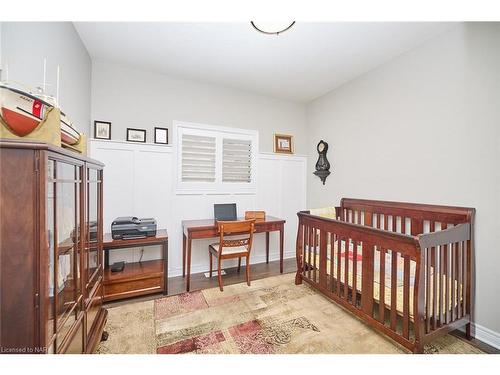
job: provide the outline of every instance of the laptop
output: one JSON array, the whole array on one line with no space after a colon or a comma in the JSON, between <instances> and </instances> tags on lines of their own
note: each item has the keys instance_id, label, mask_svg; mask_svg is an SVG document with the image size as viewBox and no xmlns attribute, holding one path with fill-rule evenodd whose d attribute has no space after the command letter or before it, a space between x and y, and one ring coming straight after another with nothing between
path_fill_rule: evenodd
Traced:
<instances>
[{"instance_id":1,"label":"laptop","mask_svg":"<svg viewBox=\"0 0 500 375\"><path fill-rule=\"evenodd\" d=\"M220 221L236 221L237 219L237 210L235 202L230 204L214 204L214 216L215 220Z\"/></svg>"}]
</instances>

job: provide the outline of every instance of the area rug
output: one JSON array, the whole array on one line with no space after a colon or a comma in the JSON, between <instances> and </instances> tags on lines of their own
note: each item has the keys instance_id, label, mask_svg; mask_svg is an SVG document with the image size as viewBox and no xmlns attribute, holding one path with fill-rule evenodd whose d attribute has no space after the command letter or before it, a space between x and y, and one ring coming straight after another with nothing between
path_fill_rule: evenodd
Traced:
<instances>
[{"instance_id":1,"label":"area rug","mask_svg":"<svg viewBox=\"0 0 500 375\"><path fill-rule=\"evenodd\" d=\"M172 296L110 308L106 328L110 338L98 346L98 353L148 353L169 354L192 353L254 354L329 353L335 354L350 353L407 353L405 349L378 333L307 285L294 286L294 274L286 274L254 281L250 287L243 283L224 287L224 293L217 288ZM466 342L451 335L446 335L425 348L426 353L467 354L478 354L483 352Z\"/></svg>"}]
</instances>

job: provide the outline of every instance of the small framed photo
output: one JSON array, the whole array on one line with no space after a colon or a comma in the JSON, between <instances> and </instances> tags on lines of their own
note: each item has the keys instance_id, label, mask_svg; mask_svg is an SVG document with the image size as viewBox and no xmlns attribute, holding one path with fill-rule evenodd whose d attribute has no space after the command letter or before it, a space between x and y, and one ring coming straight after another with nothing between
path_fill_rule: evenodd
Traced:
<instances>
[{"instance_id":1,"label":"small framed photo","mask_svg":"<svg viewBox=\"0 0 500 375\"><path fill-rule=\"evenodd\" d=\"M140 142L145 143L146 141L146 130L144 129L127 128L127 131L126 140L132 142Z\"/></svg>"},{"instance_id":2,"label":"small framed photo","mask_svg":"<svg viewBox=\"0 0 500 375\"><path fill-rule=\"evenodd\" d=\"M156 127L154 129L154 143L161 144L168 144L168 128L164 128Z\"/></svg>"},{"instance_id":3,"label":"small framed photo","mask_svg":"<svg viewBox=\"0 0 500 375\"><path fill-rule=\"evenodd\" d=\"M98 121L94 121L94 138L97 139L102 139L111 140L111 122Z\"/></svg>"},{"instance_id":4,"label":"small framed photo","mask_svg":"<svg viewBox=\"0 0 500 375\"><path fill-rule=\"evenodd\" d=\"M277 153L284 153L293 154L294 150L293 140L293 136L291 135L279 134L274 134L274 152Z\"/></svg>"}]
</instances>

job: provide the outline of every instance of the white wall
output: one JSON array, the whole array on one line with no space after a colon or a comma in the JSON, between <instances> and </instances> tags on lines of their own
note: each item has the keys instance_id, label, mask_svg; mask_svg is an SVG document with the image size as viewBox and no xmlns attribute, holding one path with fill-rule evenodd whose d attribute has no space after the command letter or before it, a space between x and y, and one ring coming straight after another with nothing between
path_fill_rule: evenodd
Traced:
<instances>
[{"instance_id":1,"label":"white wall","mask_svg":"<svg viewBox=\"0 0 500 375\"><path fill-rule=\"evenodd\" d=\"M297 222L296 212L305 208L306 198L306 157L294 156L284 156L262 153L258 156L257 173L257 194L213 194L175 195L175 167L173 147L150 144L137 144L120 141L107 141L91 140L91 156L106 164L104 175L104 230L109 233L111 222L119 216L155 217L159 228L167 228L169 236L169 277L182 275L182 237L181 220L213 218L213 203L237 203L238 216L244 216L245 210L265 210L268 215L280 217L286 219L285 230L285 257L294 257ZM192 257L192 273L208 271L208 245L217 239L193 240ZM265 234L257 234L251 256L251 263L265 262ZM141 253L140 248L110 253L110 262L121 260L132 262L138 261ZM273 231L270 242L270 260L279 259L279 234ZM156 259L161 258L161 250L157 247L144 251L143 260ZM234 265L235 261L226 261L223 266L228 267Z\"/></svg>"},{"instance_id":2,"label":"white wall","mask_svg":"<svg viewBox=\"0 0 500 375\"><path fill-rule=\"evenodd\" d=\"M500 138L500 24L476 24L461 25L363 76L310 103L308 107L308 133L309 167L313 168L318 156L314 148L321 138L330 144L328 157L332 165L332 173L323 187L317 177L308 174L308 207L338 204L341 197L350 197L470 206L477 208L476 229L476 323L500 333L500 284L499 279L500 253Z\"/></svg>"},{"instance_id":3,"label":"white wall","mask_svg":"<svg viewBox=\"0 0 500 375\"><path fill-rule=\"evenodd\" d=\"M154 127L169 127L169 141L172 137L171 127L173 120L259 130L260 151L268 152L273 150L273 132L291 134L295 136L296 150L299 154L306 154L305 105L284 100L276 99L214 85L194 82L142 71L107 63L94 61L92 65L92 120L108 121L112 123L112 140L126 140L126 127L147 129L147 142L153 142L154 136L153 131Z\"/></svg>"},{"instance_id":4,"label":"white wall","mask_svg":"<svg viewBox=\"0 0 500 375\"><path fill-rule=\"evenodd\" d=\"M90 126L90 99L91 61L86 49L83 44L72 23L68 22L3 22L2 27L1 40L1 65L4 69L8 63L9 81L14 81L34 89L43 84L43 59L47 58L47 82L51 84L47 92L56 95L56 66L60 65L60 103L63 110L69 117L79 131L89 134Z\"/></svg>"}]
</instances>

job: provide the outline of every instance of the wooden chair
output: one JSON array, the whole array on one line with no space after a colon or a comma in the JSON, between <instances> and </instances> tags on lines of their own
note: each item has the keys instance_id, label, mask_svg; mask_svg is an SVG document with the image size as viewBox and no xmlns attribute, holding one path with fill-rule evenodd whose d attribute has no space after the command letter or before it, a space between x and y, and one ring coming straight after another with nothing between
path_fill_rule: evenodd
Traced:
<instances>
[{"instance_id":1,"label":"wooden chair","mask_svg":"<svg viewBox=\"0 0 500 375\"><path fill-rule=\"evenodd\" d=\"M219 221L217 222L220 239L219 242L209 245L210 271L210 277L212 277L212 259L214 255L218 260L218 281L221 292L223 288L221 273L221 260L238 258L238 272L240 271L241 265L241 258L246 257L246 277L247 285L250 286L250 264L249 259L252 246L255 220L251 220L235 221ZM248 235L248 237L234 239L225 239L225 235Z\"/></svg>"}]
</instances>

